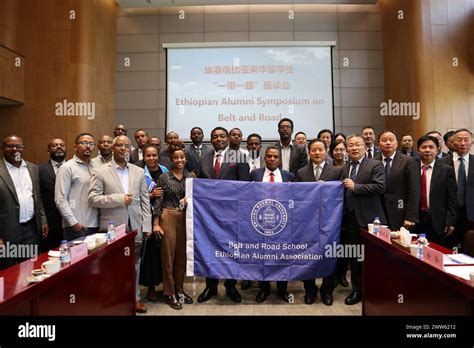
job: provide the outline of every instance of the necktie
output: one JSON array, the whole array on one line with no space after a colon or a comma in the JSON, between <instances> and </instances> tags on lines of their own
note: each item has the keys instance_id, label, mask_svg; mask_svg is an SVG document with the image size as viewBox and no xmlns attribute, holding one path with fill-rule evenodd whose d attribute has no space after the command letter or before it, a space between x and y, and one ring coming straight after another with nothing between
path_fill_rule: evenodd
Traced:
<instances>
[{"instance_id":1,"label":"necktie","mask_svg":"<svg viewBox=\"0 0 474 348\"><path fill-rule=\"evenodd\" d=\"M217 178L219 174L220 168L220 163L219 159L220 155L219 152L216 156L215 160L214 169L215 177Z\"/></svg>"},{"instance_id":2,"label":"necktie","mask_svg":"<svg viewBox=\"0 0 474 348\"><path fill-rule=\"evenodd\" d=\"M320 177L321 173L321 168L322 170L321 166L318 165L315 170L315 180L318 181Z\"/></svg>"},{"instance_id":3,"label":"necktie","mask_svg":"<svg viewBox=\"0 0 474 348\"><path fill-rule=\"evenodd\" d=\"M391 168L391 164L390 163L392 159L390 158L385 158L386 165L385 166L385 175L386 179L388 179L390 172Z\"/></svg>"},{"instance_id":4,"label":"necktie","mask_svg":"<svg viewBox=\"0 0 474 348\"><path fill-rule=\"evenodd\" d=\"M467 183L466 176L464 158L460 156L459 160L460 162L458 170L458 189L457 196L458 204L461 208L465 206L466 196L466 187Z\"/></svg>"},{"instance_id":5,"label":"necktie","mask_svg":"<svg viewBox=\"0 0 474 348\"><path fill-rule=\"evenodd\" d=\"M369 158L373 158L372 155L372 151L370 147L367 151L367 157Z\"/></svg>"},{"instance_id":6,"label":"necktie","mask_svg":"<svg viewBox=\"0 0 474 348\"><path fill-rule=\"evenodd\" d=\"M353 199L352 190L346 189L345 195L346 197L346 207L348 211L353 211L354 209L354 204ZM355 181L357 174L356 170L357 168L358 162L352 162L351 166L350 179L353 181Z\"/></svg>"},{"instance_id":7,"label":"necktie","mask_svg":"<svg viewBox=\"0 0 474 348\"><path fill-rule=\"evenodd\" d=\"M271 183L275 182L274 177L275 175L272 171L270 174L270 182L273 182Z\"/></svg>"},{"instance_id":8,"label":"necktie","mask_svg":"<svg viewBox=\"0 0 474 348\"><path fill-rule=\"evenodd\" d=\"M422 166L421 185L421 210L424 211L428 209L427 196L428 198L427 187L427 172L430 167L429 165L424 165Z\"/></svg>"},{"instance_id":9,"label":"necktie","mask_svg":"<svg viewBox=\"0 0 474 348\"><path fill-rule=\"evenodd\" d=\"M352 166L351 168L350 179L354 181L355 181L357 175L357 171L356 171L358 163L359 162L351 162L351 166Z\"/></svg>"},{"instance_id":10,"label":"necktie","mask_svg":"<svg viewBox=\"0 0 474 348\"><path fill-rule=\"evenodd\" d=\"M200 159L201 155L201 151L199 147L197 147L195 148L196 154L198 159Z\"/></svg>"}]
</instances>

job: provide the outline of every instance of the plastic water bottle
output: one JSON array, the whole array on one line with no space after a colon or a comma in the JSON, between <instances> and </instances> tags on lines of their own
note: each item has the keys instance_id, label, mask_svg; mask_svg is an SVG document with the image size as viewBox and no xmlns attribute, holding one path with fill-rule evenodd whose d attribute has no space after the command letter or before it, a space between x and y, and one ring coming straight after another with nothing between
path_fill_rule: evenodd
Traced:
<instances>
[{"instance_id":1,"label":"plastic water bottle","mask_svg":"<svg viewBox=\"0 0 474 348\"><path fill-rule=\"evenodd\" d=\"M378 235L379 231L380 231L380 227L381 223L379 217L375 217L374 221L373 222L373 233L374 235Z\"/></svg>"},{"instance_id":2,"label":"plastic water bottle","mask_svg":"<svg viewBox=\"0 0 474 348\"><path fill-rule=\"evenodd\" d=\"M60 245L60 249L59 247L60 253L60 258L61 266L67 266L69 265L71 261L71 257L69 244L67 240L63 240Z\"/></svg>"},{"instance_id":3,"label":"plastic water bottle","mask_svg":"<svg viewBox=\"0 0 474 348\"><path fill-rule=\"evenodd\" d=\"M107 240L109 243L115 240L116 236L115 228L114 223L113 221L109 221L108 225L107 236Z\"/></svg>"},{"instance_id":4,"label":"plastic water bottle","mask_svg":"<svg viewBox=\"0 0 474 348\"><path fill-rule=\"evenodd\" d=\"M426 234L419 234L418 243L418 253L417 257L420 259L423 259L423 247L426 243Z\"/></svg>"}]
</instances>

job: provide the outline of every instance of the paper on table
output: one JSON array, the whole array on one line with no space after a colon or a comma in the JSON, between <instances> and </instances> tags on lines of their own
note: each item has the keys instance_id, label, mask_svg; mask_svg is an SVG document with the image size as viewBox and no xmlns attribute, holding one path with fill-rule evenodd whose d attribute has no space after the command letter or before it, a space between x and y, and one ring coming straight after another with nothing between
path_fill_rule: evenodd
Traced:
<instances>
[{"instance_id":1,"label":"paper on table","mask_svg":"<svg viewBox=\"0 0 474 348\"><path fill-rule=\"evenodd\" d=\"M461 263L457 261L452 260L448 255L443 255L443 263L446 267L447 264L448 266L451 265L460 265Z\"/></svg>"},{"instance_id":2,"label":"paper on table","mask_svg":"<svg viewBox=\"0 0 474 348\"><path fill-rule=\"evenodd\" d=\"M3 301L4 299L4 279L2 276L0 279L0 301Z\"/></svg>"},{"instance_id":3,"label":"paper on table","mask_svg":"<svg viewBox=\"0 0 474 348\"><path fill-rule=\"evenodd\" d=\"M451 259L456 264L474 264L474 258L468 255L464 254L460 253L462 254L451 254L446 256Z\"/></svg>"},{"instance_id":4,"label":"paper on table","mask_svg":"<svg viewBox=\"0 0 474 348\"><path fill-rule=\"evenodd\" d=\"M446 267L445 270L448 273L462 278L468 280L470 280L470 275L468 275L472 272L474 272L474 266L460 266L456 267Z\"/></svg>"}]
</instances>

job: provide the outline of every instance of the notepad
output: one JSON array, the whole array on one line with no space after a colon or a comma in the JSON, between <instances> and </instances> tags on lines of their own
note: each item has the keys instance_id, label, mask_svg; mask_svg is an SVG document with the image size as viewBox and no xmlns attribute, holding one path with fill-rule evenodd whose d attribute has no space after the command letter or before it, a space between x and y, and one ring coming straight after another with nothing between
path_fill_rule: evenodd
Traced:
<instances>
[{"instance_id":1,"label":"notepad","mask_svg":"<svg viewBox=\"0 0 474 348\"><path fill-rule=\"evenodd\" d=\"M474 271L474 266L458 266L454 267L446 267L445 270L448 273L464 279L466 280L470 280L470 273Z\"/></svg>"},{"instance_id":2,"label":"notepad","mask_svg":"<svg viewBox=\"0 0 474 348\"><path fill-rule=\"evenodd\" d=\"M473 264L474 266L474 258L468 255L464 254L460 253L462 254L453 254L445 255L456 264Z\"/></svg>"}]
</instances>

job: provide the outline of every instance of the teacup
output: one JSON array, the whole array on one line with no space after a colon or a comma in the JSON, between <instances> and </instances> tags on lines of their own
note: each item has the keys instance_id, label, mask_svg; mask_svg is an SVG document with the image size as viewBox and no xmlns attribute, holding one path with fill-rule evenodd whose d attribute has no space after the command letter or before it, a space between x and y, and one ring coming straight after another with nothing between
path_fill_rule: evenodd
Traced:
<instances>
[{"instance_id":1,"label":"teacup","mask_svg":"<svg viewBox=\"0 0 474 348\"><path fill-rule=\"evenodd\" d=\"M369 223L368 226L368 231L369 233L373 233L374 224L373 223Z\"/></svg>"},{"instance_id":2,"label":"teacup","mask_svg":"<svg viewBox=\"0 0 474 348\"><path fill-rule=\"evenodd\" d=\"M415 256L416 258L418 254L418 244L410 244L410 251L411 255Z\"/></svg>"},{"instance_id":3,"label":"teacup","mask_svg":"<svg viewBox=\"0 0 474 348\"><path fill-rule=\"evenodd\" d=\"M106 234L97 234L96 237L96 242L99 246L100 245L106 242L107 241Z\"/></svg>"},{"instance_id":4,"label":"teacup","mask_svg":"<svg viewBox=\"0 0 474 348\"><path fill-rule=\"evenodd\" d=\"M51 275L56 273L60 271L61 267L61 265L60 260L50 260L45 262L44 262L41 267L44 270L46 274Z\"/></svg>"}]
</instances>

